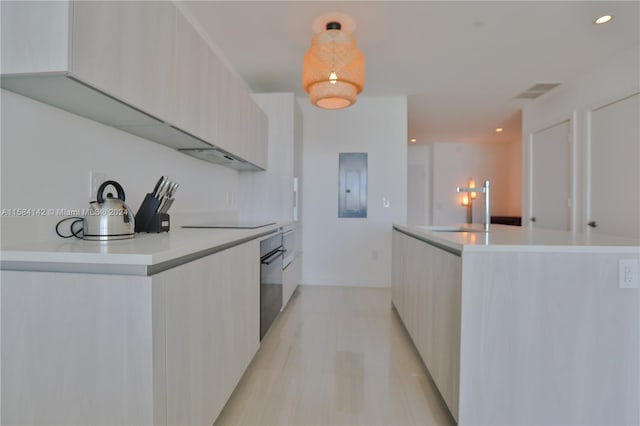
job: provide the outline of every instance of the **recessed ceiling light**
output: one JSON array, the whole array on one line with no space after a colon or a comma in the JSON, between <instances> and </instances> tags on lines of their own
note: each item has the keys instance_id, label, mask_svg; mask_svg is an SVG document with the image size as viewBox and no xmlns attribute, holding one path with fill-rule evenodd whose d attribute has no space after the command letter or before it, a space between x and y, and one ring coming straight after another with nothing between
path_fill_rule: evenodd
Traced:
<instances>
[{"instance_id":1,"label":"recessed ceiling light","mask_svg":"<svg viewBox=\"0 0 640 426\"><path fill-rule=\"evenodd\" d=\"M496 128L495 131L499 133L502 132L503 132L504 129L499 127L500 128Z\"/></svg>"},{"instance_id":2,"label":"recessed ceiling light","mask_svg":"<svg viewBox=\"0 0 640 426\"><path fill-rule=\"evenodd\" d=\"M413 138L411 140L410 138L410 143L416 143L417 141L417 139Z\"/></svg>"},{"instance_id":3,"label":"recessed ceiling light","mask_svg":"<svg viewBox=\"0 0 640 426\"><path fill-rule=\"evenodd\" d=\"M613 16L609 15L603 15L595 20L594 23L595 24L603 24L608 22L612 20L613 18Z\"/></svg>"}]
</instances>

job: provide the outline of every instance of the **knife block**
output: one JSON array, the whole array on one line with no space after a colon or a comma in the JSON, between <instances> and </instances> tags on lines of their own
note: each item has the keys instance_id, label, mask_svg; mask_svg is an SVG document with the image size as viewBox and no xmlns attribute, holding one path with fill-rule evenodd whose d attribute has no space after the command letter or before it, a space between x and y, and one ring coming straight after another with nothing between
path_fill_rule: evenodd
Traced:
<instances>
[{"instance_id":1,"label":"knife block","mask_svg":"<svg viewBox=\"0 0 640 426\"><path fill-rule=\"evenodd\" d=\"M148 224L145 232L149 233L153 233L168 232L170 228L170 218L169 214L165 213L155 213L151 218Z\"/></svg>"},{"instance_id":2,"label":"knife block","mask_svg":"<svg viewBox=\"0 0 640 426\"><path fill-rule=\"evenodd\" d=\"M145 197L135 216L135 232L143 232L152 233L168 232L170 228L170 216L166 213L156 213L162 201L148 192Z\"/></svg>"}]
</instances>

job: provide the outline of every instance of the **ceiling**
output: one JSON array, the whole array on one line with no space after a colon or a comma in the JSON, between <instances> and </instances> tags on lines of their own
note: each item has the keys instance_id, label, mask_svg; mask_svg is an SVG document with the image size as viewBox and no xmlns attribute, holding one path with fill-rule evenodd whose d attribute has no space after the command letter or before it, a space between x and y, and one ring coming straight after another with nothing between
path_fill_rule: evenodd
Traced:
<instances>
[{"instance_id":1,"label":"ceiling","mask_svg":"<svg viewBox=\"0 0 640 426\"><path fill-rule=\"evenodd\" d=\"M316 17L329 12L347 13L356 20L357 27L353 33L366 57L367 74L363 95L406 95L408 99L408 135L422 143L447 142L507 142L521 140L520 110L529 100L513 99L536 83L567 82L602 62L636 46L640 49L640 2L636 1L288 1L237 1L196 1L183 3L186 9L208 34L226 59L254 92L271 92L292 91L301 96L305 95L301 87L302 59L313 35L312 24ZM593 25L594 18L609 13L615 17L609 24ZM496 127L503 127L505 132L495 133Z\"/></svg>"}]
</instances>

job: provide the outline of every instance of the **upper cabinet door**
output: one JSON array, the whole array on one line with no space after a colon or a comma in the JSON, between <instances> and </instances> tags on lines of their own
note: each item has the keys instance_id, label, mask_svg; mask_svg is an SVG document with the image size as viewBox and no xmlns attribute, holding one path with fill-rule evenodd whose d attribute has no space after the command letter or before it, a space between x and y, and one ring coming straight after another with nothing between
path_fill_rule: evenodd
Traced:
<instances>
[{"instance_id":1,"label":"upper cabinet door","mask_svg":"<svg viewBox=\"0 0 640 426\"><path fill-rule=\"evenodd\" d=\"M1 44L2 60L0 66L2 74L14 74L44 72L64 72L68 71L69 11L69 3L60 1L24 1L20 2L10 1L2 1L1 6Z\"/></svg>"},{"instance_id":2,"label":"upper cabinet door","mask_svg":"<svg viewBox=\"0 0 640 426\"><path fill-rule=\"evenodd\" d=\"M261 108L251 99L249 99L248 104L249 112L248 116L250 125L248 135L248 144L251 154L251 158L254 158L255 164L266 169L268 165L268 118Z\"/></svg>"},{"instance_id":3,"label":"upper cabinet door","mask_svg":"<svg viewBox=\"0 0 640 426\"><path fill-rule=\"evenodd\" d=\"M86 117L177 149L210 149L213 144L237 158L221 164L244 170L266 167L266 117L251 100L243 83L215 54L209 45L172 1L118 1L28 2L2 2L2 87ZM212 162L220 162L220 156L211 155Z\"/></svg>"},{"instance_id":4,"label":"upper cabinet door","mask_svg":"<svg viewBox=\"0 0 640 426\"><path fill-rule=\"evenodd\" d=\"M172 116L176 126L191 133L200 138L207 139L211 133L208 128L211 124L212 117L210 115L211 105L209 101L211 94L209 87L212 83L212 77L209 73L209 56L212 54L208 46L188 21L181 13L176 12L176 39L174 61L174 72L172 93L173 97ZM216 140L208 142L216 144Z\"/></svg>"},{"instance_id":5,"label":"upper cabinet door","mask_svg":"<svg viewBox=\"0 0 640 426\"><path fill-rule=\"evenodd\" d=\"M171 2L149 1L115 2L111 1L89 2L73 2L72 15L72 54L70 64L70 72L77 78L141 110L163 120L169 118L172 104L173 58L175 46L176 9Z\"/></svg>"}]
</instances>

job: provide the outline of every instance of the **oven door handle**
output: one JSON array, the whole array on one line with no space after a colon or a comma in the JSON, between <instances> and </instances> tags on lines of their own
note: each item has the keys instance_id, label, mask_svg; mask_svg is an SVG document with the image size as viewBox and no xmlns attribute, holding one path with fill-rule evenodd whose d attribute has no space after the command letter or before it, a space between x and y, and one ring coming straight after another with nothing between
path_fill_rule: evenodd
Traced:
<instances>
[{"instance_id":1,"label":"oven door handle","mask_svg":"<svg viewBox=\"0 0 640 426\"><path fill-rule=\"evenodd\" d=\"M267 265L271 265L277 258L284 255L285 250L281 249L275 250L272 254L265 258L261 260L261 264Z\"/></svg>"}]
</instances>

